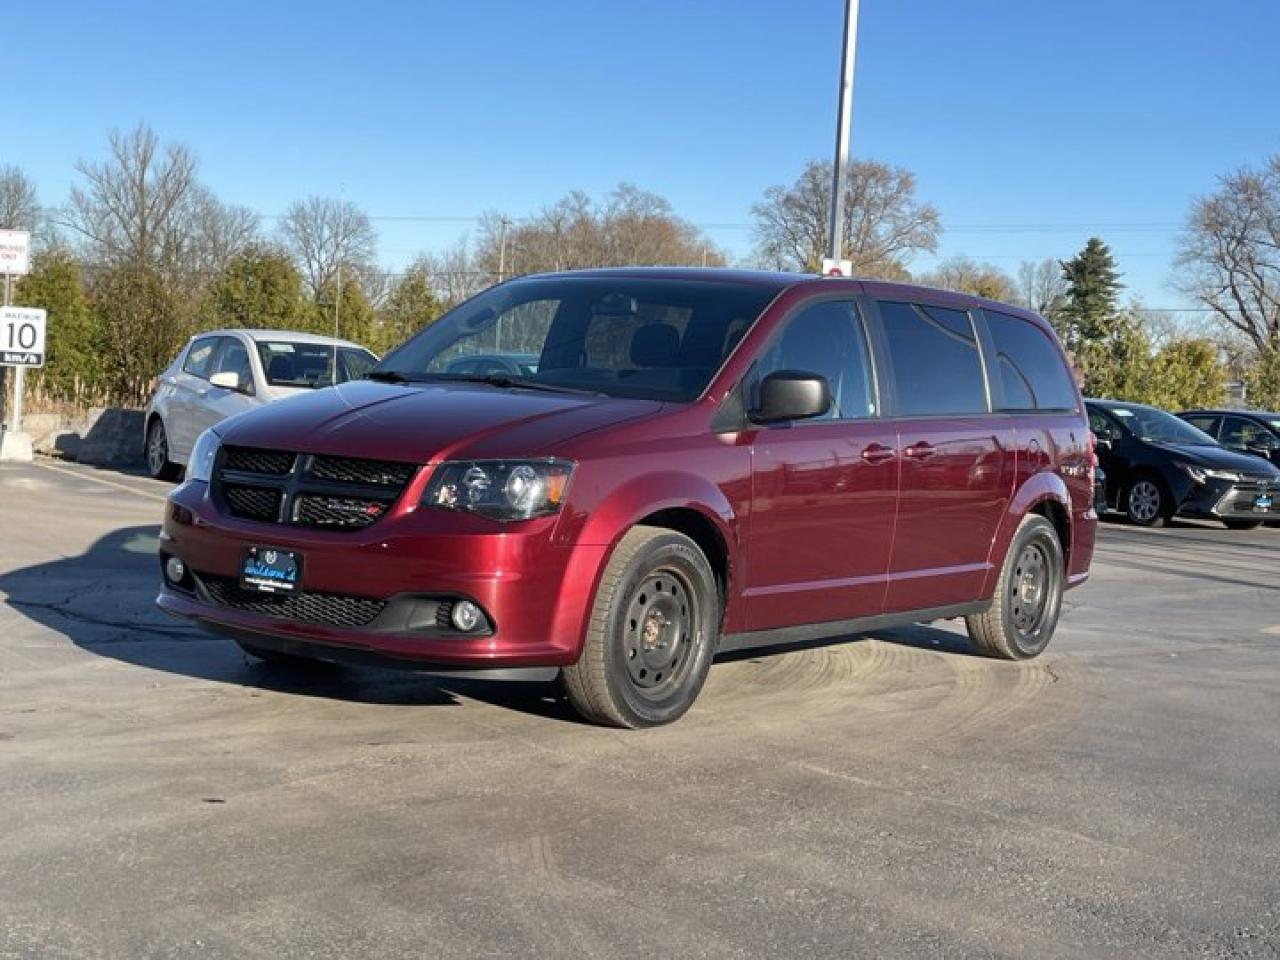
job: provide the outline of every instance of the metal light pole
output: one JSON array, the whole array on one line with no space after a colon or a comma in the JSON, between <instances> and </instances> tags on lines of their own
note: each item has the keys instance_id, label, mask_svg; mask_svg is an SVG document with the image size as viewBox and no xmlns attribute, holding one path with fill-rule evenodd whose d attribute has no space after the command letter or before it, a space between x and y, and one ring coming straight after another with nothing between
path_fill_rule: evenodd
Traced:
<instances>
[{"instance_id":1,"label":"metal light pole","mask_svg":"<svg viewBox=\"0 0 1280 960\"><path fill-rule=\"evenodd\" d=\"M837 262L843 258L842 237L842 227L844 218L846 170L849 160L850 133L859 0L846 0L845 6L844 35L838 105L838 124L832 182L832 194L830 210L828 256Z\"/></svg>"}]
</instances>

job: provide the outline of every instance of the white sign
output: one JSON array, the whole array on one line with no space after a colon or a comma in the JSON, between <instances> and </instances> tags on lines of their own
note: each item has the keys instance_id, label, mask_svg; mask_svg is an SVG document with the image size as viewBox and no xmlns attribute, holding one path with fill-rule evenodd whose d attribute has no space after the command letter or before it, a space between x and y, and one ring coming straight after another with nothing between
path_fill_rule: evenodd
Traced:
<instances>
[{"instance_id":1,"label":"white sign","mask_svg":"<svg viewBox=\"0 0 1280 960\"><path fill-rule=\"evenodd\" d=\"M0 311L0 366L33 367L43 367L45 360L45 347L47 312L43 309L16 307L2 307Z\"/></svg>"},{"instance_id":2,"label":"white sign","mask_svg":"<svg viewBox=\"0 0 1280 960\"><path fill-rule=\"evenodd\" d=\"M15 276L26 275L30 269L30 235L27 231L9 230L0 230L0 273Z\"/></svg>"},{"instance_id":3,"label":"white sign","mask_svg":"<svg viewBox=\"0 0 1280 960\"><path fill-rule=\"evenodd\" d=\"M848 277L852 276L852 261L845 259L837 260L829 258L824 258L822 262L822 275L832 277Z\"/></svg>"}]
</instances>

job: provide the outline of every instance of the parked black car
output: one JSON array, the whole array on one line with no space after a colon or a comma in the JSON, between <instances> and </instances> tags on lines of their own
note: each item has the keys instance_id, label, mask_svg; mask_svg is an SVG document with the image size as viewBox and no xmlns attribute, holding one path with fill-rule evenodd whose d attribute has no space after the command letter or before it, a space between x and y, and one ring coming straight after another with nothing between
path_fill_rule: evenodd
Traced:
<instances>
[{"instance_id":1,"label":"parked black car","mask_svg":"<svg viewBox=\"0 0 1280 960\"><path fill-rule=\"evenodd\" d=\"M1280 467L1280 413L1237 410L1206 410L1198 409L1179 413L1180 417L1216 439L1223 446L1230 450L1262 457Z\"/></svg>"},{"instance_id":2,"label":"parked black car","mask_svg":"<svg viewBox=\"0 0 1280 960\"><path fill-rule=\"evenodd\" d=\"M1112 401L1088 400L1087 405L1091 430L1098 439L1097 453L1107 477L1107 501L1111 507L1125 513L1132 523L1156 527L1175 515L1219 520L1231 529L1252 529L1266 520L1280 520L1280 470L1254 456L1233 452L1220 445L1214 438L1172 414L1150 406Z\"/></svg>"}]
</instances>

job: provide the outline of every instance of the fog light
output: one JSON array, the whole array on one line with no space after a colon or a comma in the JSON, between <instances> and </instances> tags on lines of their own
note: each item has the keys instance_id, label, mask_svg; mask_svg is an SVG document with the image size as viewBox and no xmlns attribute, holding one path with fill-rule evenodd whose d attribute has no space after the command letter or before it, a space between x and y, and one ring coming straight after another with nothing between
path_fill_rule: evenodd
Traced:
<instances>
[{"instance_id":1,"label":"fog light","mask_svg":"<svg viewBox=\"0 0 1280 960\"><path fill-rule=\"evenodd\" d=\"M463 632L468 632L475 629L481 621L482 617L480 609L472 602L464 600L454 604L450 614L451 621L455 628Z\"/></svg>"},{"instance_id":2,"label":"fog light","mask_svg":"<svg viewBox=\"0 0 1280 960\"><path fill-rule=\"evenodd\" d=\"M186 570L184 562L176 556L172 556L167 559L165 566L166 577L171 583L179 584L186 578Z\"/></svg>"}]
</instances>

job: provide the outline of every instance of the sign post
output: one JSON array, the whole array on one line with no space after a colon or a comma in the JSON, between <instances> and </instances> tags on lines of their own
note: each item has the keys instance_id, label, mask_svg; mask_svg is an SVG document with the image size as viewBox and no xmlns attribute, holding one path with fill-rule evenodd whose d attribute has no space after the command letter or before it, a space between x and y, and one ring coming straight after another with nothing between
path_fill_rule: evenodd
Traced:
<instances>
[{"instance_id":1,"label":"sign post","mask_svg":"<svg viewBox=\"0 0 1280 960\"><path fill-rule=\"evenodd\" d=\"M0 432L0 460L16 460L29 461L33 458L31 438L22 432L25 368L44 366L47 315L45 310L10 307L13 277L26 275L30 268L30 234L26 231L0 230L0 271L4 276L4 299L0 314L0 367L14 367L13 397L7 428Z\"/></svg>"}]
</instances>

